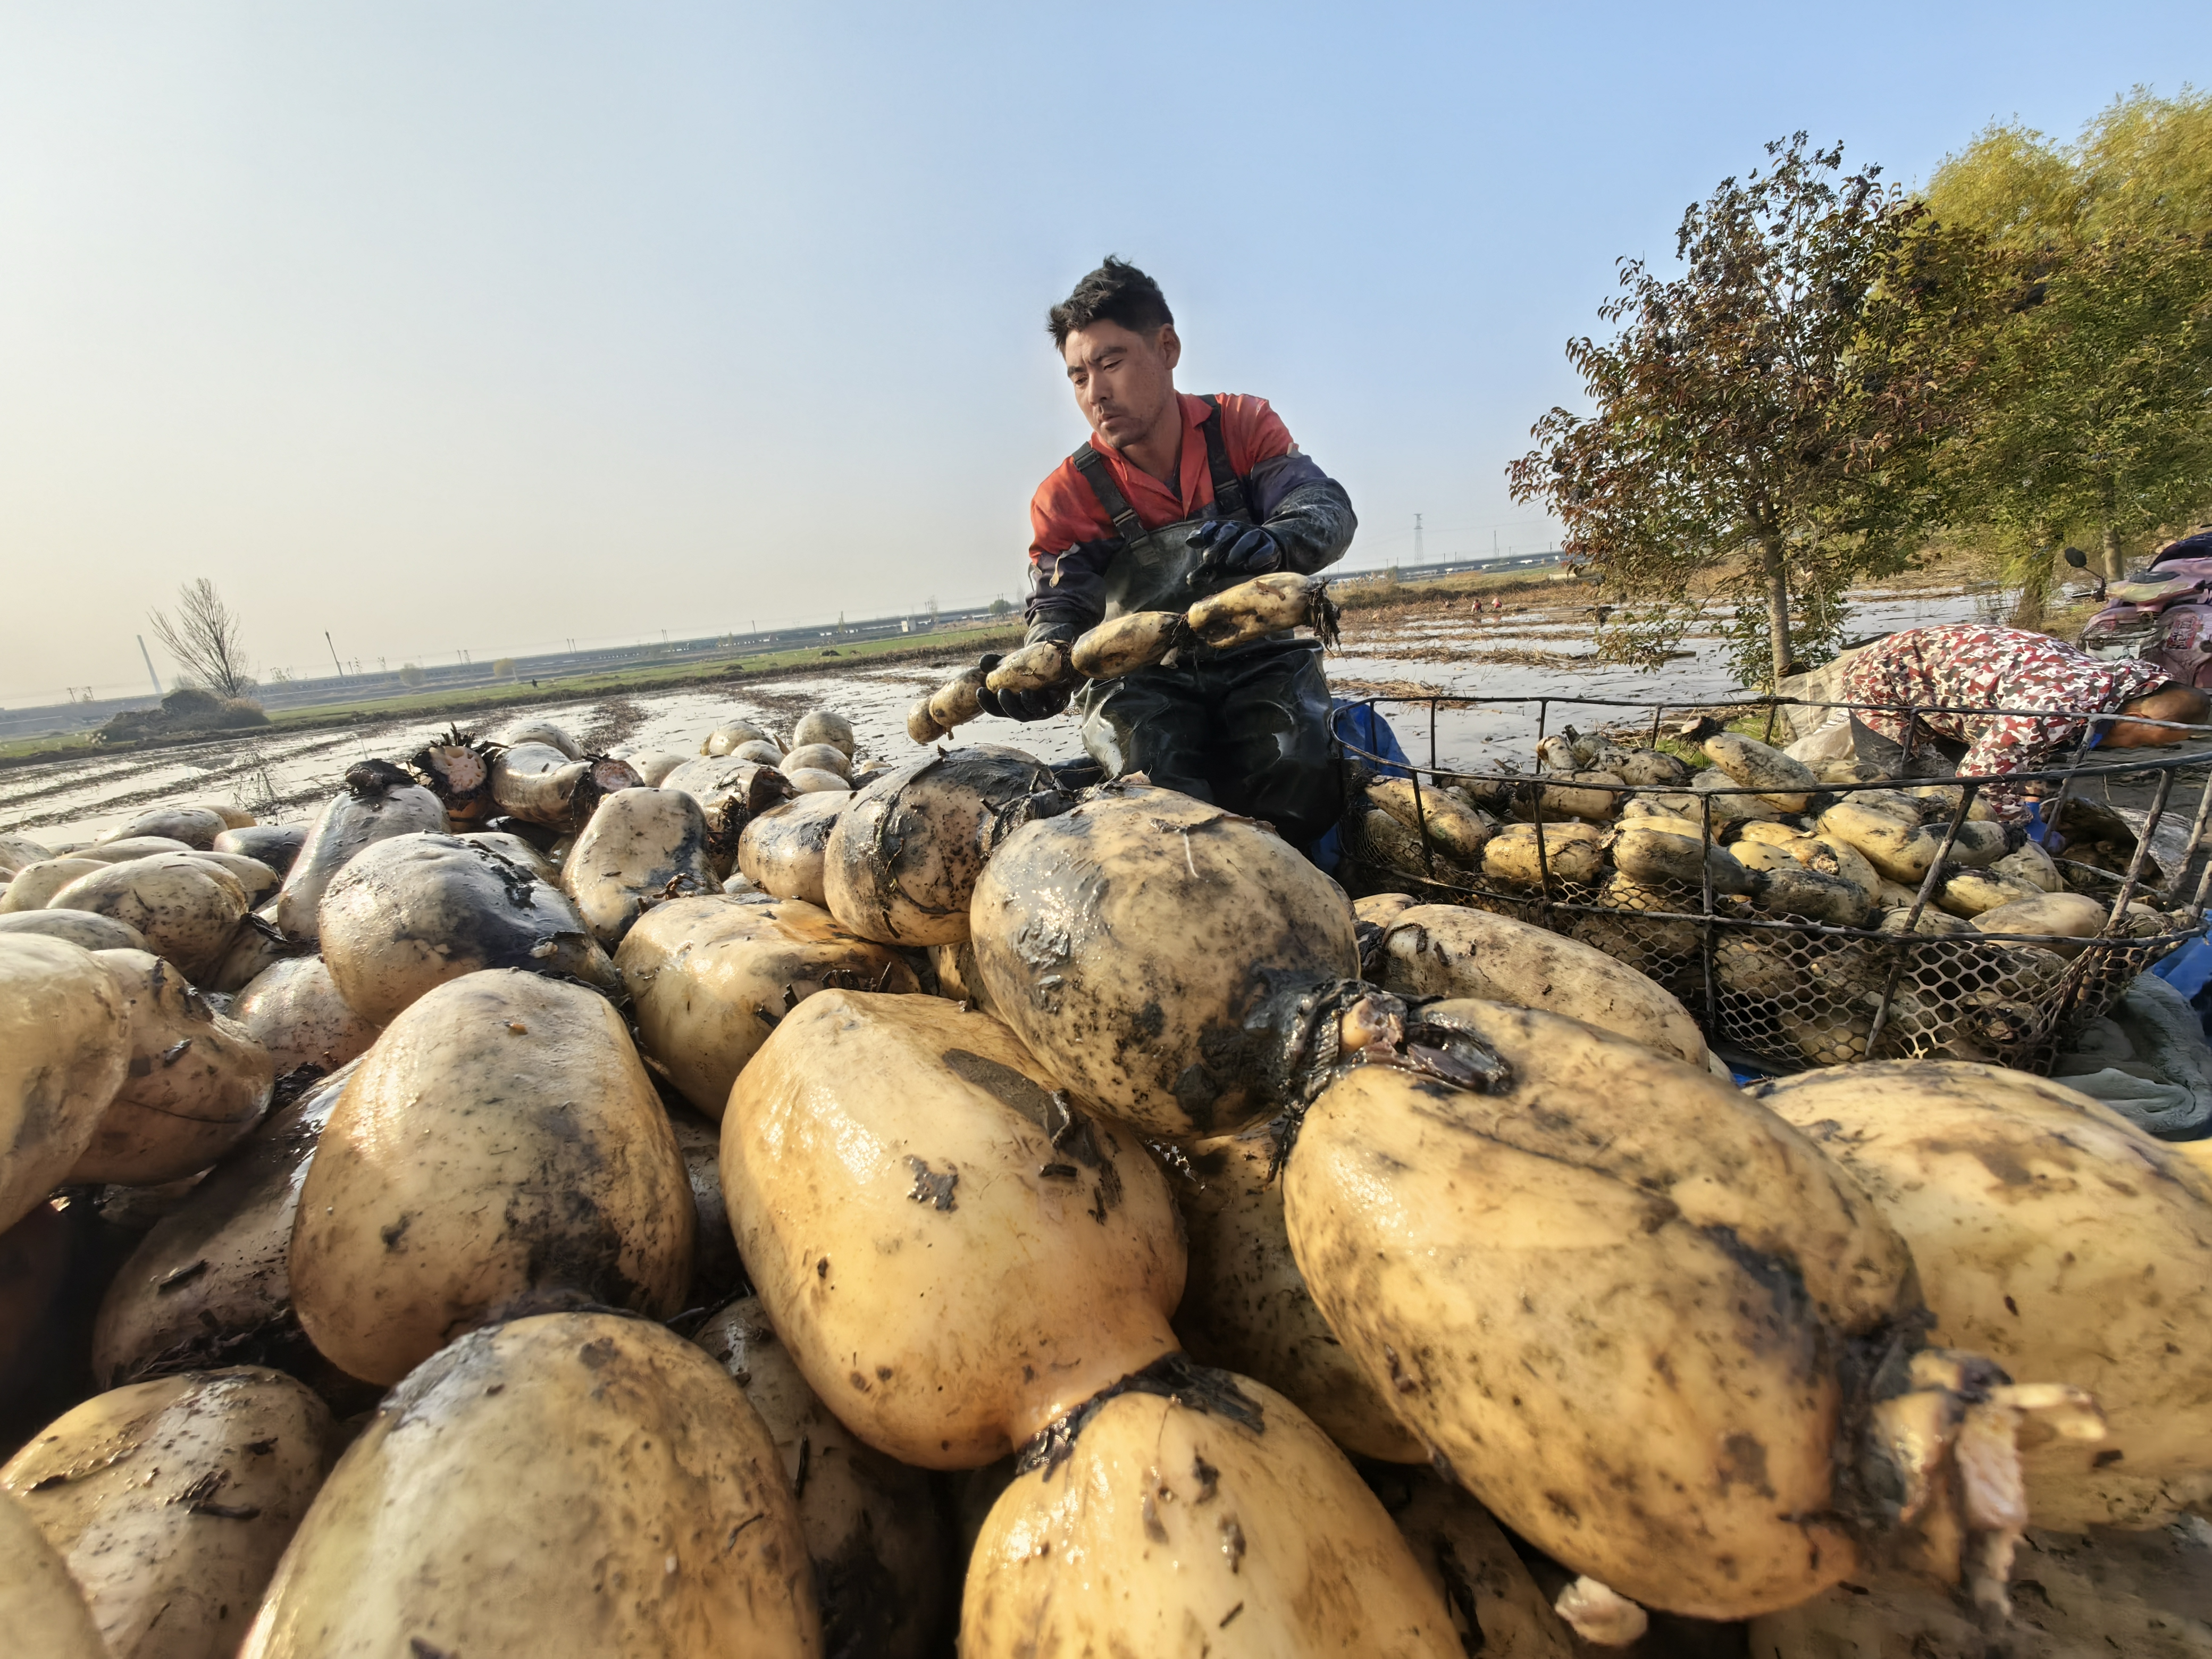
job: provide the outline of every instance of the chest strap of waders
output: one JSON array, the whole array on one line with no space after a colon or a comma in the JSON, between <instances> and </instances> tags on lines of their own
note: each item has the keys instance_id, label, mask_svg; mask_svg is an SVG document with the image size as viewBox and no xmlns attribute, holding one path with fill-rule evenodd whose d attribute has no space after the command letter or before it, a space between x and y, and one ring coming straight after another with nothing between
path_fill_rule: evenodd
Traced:
<instances>
[{"instance_id":1,"label":"chest strap of waders","mask_svg":"<svg viewBox=\"0 0 2212 1659\"><path fill-rule=\"evenodd\" d=\"M1106 463L1087 441L1070 457L1073 463L1084 477L1125 544L1135 544L1146 533L1133 508L1114 482Z\"/></svg>"},{"instance_id":2,"label":"chest strap of waders","mask_svg":"<svg viewBox=\"0 0 2212 1659\"><path fill-rule=\"evenodd\" d=\"M1217 516L1242 517L1247 511L1244 485L1231 466L1222 428L1221 404L1218 398L1209 398L1210 412L1199 428L1205 441ZM1124 544L1133 544L1146 533L1127 501L1114 482L1109 469L1097 451L1087 441L1071 457L1072 463L1084 477Z\"/></svg>"},{"instance_id":3,"label":"chest strap of waders","mask_svg":"<svg viewBox=\"0 0 2212 1659\"><path fill-rule=\"evenodd\" d=\"M1200 428L1206 443L1218 517L1247 517L1247 504L1243 481L1236 475L1231 465L1224 436L1220 399L1210 398L1211 411Z\"/></svg>"}]
</instances>

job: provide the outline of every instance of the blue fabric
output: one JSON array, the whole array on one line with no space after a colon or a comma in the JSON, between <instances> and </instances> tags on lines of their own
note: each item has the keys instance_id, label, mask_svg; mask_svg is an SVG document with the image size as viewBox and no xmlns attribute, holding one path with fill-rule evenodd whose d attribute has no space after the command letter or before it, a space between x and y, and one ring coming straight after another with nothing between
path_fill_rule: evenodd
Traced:
<instances>
[{"instance_id":1,"label":"blue fabric","mask_svg":"<svg viewBox=\"0 0 2212 1659\"><path fill-rule=\"evenodd\" d=\"M2200 532L2176 541L2161 549L2152 561L2152 568L2172 560L2212 556L2212 532Z\"/></svg>"},{"instance_id":2,"label":"blue fabric","mask_svg":"<svg viewBox=\"0 0 2212 1659\"><path fill-rule=\"evenodd\" d=\"M1380 775L1413 778L1410 763L1390 725L1371 705L1357 705L1344 698L1334 699L1333 730L1342 741L1392 764L1383 764L1378 769Z\"/></svg>"},{"instance_id":3,"label":"blue fabric","mask_svg":"<svg viewBox=\"0 0 2212 1659\"><path fill-rule=\"evenodd\" d=\"M1262 524L1277 515L1277 510L1294 490L1312 483L1329 484L1333 483L1311 459L1294 450L1288 453L1258 462L1254 466L1248 483L1252 516Z\"/></svg>"},{"instance_id":4,"label":"blue fabric","mask_svg":"<svg viewBox=\"0 0 2212 1659\"><path fill-rule=\"evenodd\" d=\"M1341 862L1340 829L1333 825L1326 834L1304 849L1308 860L1326 874L1334 875Z\"/></svg>"},{"instance_id":5,"label":"blue fabric","mask_svg":"<svg viewBox=\"0 0 2212 1659\"><path fill-rule=\"evenodd\" d=\"M1386 762L1379 769L1381 775L1412 778L1411 765L1390 725L1371 705L1357 705L1344 698L1333 699L1332 731L1341 739ZM1306 857L1325 872L1334 873L1341 860L1340 829L1334 825L1306 849Z\"/></svg>"},{"instance_id":6,"label":"blue fabric","mask_svg":"<svg viewBox=\"0 0 2212 1659\"><path fill-rule=\"evenodd\" d=\"M2150 968L2150 972L2166 981L2185 997L2194 1000L2212 980L2212 941L2198 937Z\"/></svg>"},{"instance_id":7,"label":"blue fabric","mask_svg":"<svg viewBox=\"0 0 2212 1659\"><path fill-rule=\"evenodd\" d=\"M2054 853L2063 848L2065 844L2063 837L2053 839L2053 827L2045 816L2057 806L2057 801L2047 800L2033 804L2029 823L2025 832L2028 839ZM2098 747L2104 734L2103 731L2093 729L2084 747L2084 753Z\"/></svg>"}]
</instances>

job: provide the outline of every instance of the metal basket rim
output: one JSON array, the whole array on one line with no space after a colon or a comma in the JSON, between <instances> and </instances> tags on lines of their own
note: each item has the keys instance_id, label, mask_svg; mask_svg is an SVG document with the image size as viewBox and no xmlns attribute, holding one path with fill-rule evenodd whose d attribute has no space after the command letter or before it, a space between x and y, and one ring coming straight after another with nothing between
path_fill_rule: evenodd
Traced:
<instances>
[{"instance_id":1,"label":"metal basket rim","mask_svg":"<svg viewBox=\"0 0 2212 1659\"><path fill-rule=\"evenodd\" d=\"M2071 763L2030 771L1822 783L1804 793L1844 797L1868 790L1959 787L1939 848L1899 931L1846 927L1796 916L1728 915L1718 907L1710 872L1700 886L1701 911L1639 909L1597 902L1590 884L1562 882L1552 874L1542 818L1537 820L1539 881L1526 890L1445 860L1428 836L1421 791L1425 773L1432 787L1449 781L1597 789L1612 794L1737 796L1795 793L1746 784L1698 789L1681 784L1589 782L1544 772L1468 770L1435 763L1437 714L1444 708L1537 705L1540 735L1553 705L1639 709L1656 721L1671 709L1684 714L1724 714L1731 710L1772 711L1783 706L1875 711L1910 718L1924 713L2028 714L2044 719L2101 720L2109 714L1826 702L1771 696L1741 702L1683 702L1581 697L1559 694L1393 696L1381 693L1346 702L1332 712L1330 730L1340 753L1367 773L1409 778L1414 788L1416 824L1405 827L1419 841L1425 873L1405 870L1374 853L1346 804L1347 853L1378 877L1402 878L1449 902L1499 907L1560 934L1584 917L1688 925L1697 929L1704 981L1704 1024L1715 1041L1737 1039L1715 975L1715 951L1724 935L1775 937L1808 948L1857 941L1887 946L1893 966L1875 1005L1866 1052L1890 1024L1905 964L1997 957L2026 948L2063 951L2068 960L2057 981L2031 1001L2044 1024L2022 1054L2033 1071L2070 1022L2102 1012L2114 994L2101 979L2138 957L2144 969L2207 932L2204 907L2209 866L2187 908L2192 925L2144 936L2118 933L2127 906L2139 892L2172 905L2173 896L2139 880L2176 778L2187 769L2212 764L2212 755L2200 751L2087 765L2088 725ZM2089 780L2156 775L2157 789L2125 873L2067 860L2107 879L2116 891L2085 895L2106 908L2109 920L2095 935L1921 933L1917 927L1972 806L1984 786ZM1388 704L1429 709L1431 764L1381 756L1346 735L1345 715ZM2212 808L2212 779L2206 781L2181 866L2160 881L2178 885L2203 842ZM1700 841L1708 848L1720 845L1710 803L1703 812ZM2188 732L2212 735L2212 727L2157 722ZM1577 898L1560 890L1580 888L1592 896Z\"/></svg>"},{"instance_id":2,"label":"metal basket rim","mask_svg":"<svg viewBox=\"0 0 2212 1659\"><path fill-rule=\"evenodd\" d=\"M1957 774L1935 777L1820 784L1815 793L1841 793L1966 783L2002 785L2111 777L2212 765L2212 751L2096 764L2076 763L2063 767L1996 774ZM1331 713L1331 734L1342 750L1379 768L1423 771L1435 776L1522 783L1544 781L1557 775L1517 771L1486 772L1390 759L1360 747L1344 735L1340 725L1346 713L1386 702L1429 706L1433 710L1444 703L1583 702L1587 700L1550 696L1522 697L1400 697L1379 696L1346 701ZM2043 710L1963 709L1923 706L1799 702L1798 706L1875 710L1894 714L1962 713L1996 716L2018 714L2085 721L2112 718L2108 710L2090 714ZM1662 714L1669 708L1702 712L1734 708L1763 708L1796 700L1741 704L1602 702L1602 706L1641 708ZM1606 782L1575 777L1561 787L1620 793L1686 793L1687 787ZM1692 793L1729 796L1792 792L1747 785L1701 788ZM2212 725L2184 726L2176 722L2143 721L2200 733L2212 738Z\"/></svg>"}]
</instances>

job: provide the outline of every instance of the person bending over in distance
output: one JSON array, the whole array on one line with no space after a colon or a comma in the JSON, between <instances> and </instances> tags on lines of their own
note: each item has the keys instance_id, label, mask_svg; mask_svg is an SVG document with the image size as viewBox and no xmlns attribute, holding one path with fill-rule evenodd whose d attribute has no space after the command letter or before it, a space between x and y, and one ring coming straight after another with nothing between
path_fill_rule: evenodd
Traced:
<instances>
[{"instance_id":1,"label":"person bending over in distance","mask_svg":"<svg viewBox=\"0 0 2212 1659\"><path fill-rule=\"evenodd\" d=\"M2141 659L2104 660L2039 632L1976 624L1954 624L1894 633L1856 653L1844 671L1838 696L1846 702L1916 706L1919 733L1968 745L1958 775L1979 776L2044 770L2063 763L2092 723L2098 748L2133 748L2178 743L2189 734L2150 721L2203 724L2212 703L2204 692L2171 680L2158 665ZM2033 813L2022 786L1994 785L1981 796L2006 823L2025 823ZM1861 710L1857 719L1883 737L1903 742L1906 718Z\"/></svg>"},{"instance_id":2,"label":"person bending over in distance","mask_svg":"<svg viewBox=\"0 0 2212 1659\"><path fill-rule=\"evenodd\" d=\"M1135 266L1110 257L1048 313L1048 328L1091 437L1038 486L1031 503L1027 642L1072 640L1102 621L1139 611L1184 611L1200 599L1273 571L1313 574L1341 558L1357 527L1347 493L1300 451L1267 400L1241 393L1204 397L1179 392L1173 380L1182 347L1158 286ZM1074 696L1087 750L1111 778L1141 772L1153 782L1268 822L1296 846L1307 847L1331 829L1342 807L1330 742L1331 700L1317 641L1285 632L1227 650L1187 648L1176 663L1086 684ZM1068 707L1070 690L985 694L985 710L1022 721L1050 718Z\"/></svg>"}]
</instances>

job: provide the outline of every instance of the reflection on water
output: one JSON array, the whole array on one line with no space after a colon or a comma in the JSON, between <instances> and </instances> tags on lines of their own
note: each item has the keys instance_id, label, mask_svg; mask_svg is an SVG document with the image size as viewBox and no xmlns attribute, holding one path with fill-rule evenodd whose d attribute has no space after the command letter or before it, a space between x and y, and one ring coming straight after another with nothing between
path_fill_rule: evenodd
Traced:
<instances>
[{"instance_id":1,"label":"reflection on water","mask_svg":"<svg viewBox=\"0 0 2212 1659\"><path fill-rule=\"evenodd\" d=\"M1532 700L1489 707L1440 709L1431 734L1427 709L1385 708L1412 759L1425 764L1431 758L1448 769L1491 770L1505 759L1529 766L1540 718L1552 732L1570 725L1585 732L1628 718L1638 711L1602 706L1607 702L1688 705L1743 696L1730 677L1717 632L1694 633L1684 640L1684 656L1650 669L1598 661L1594 652L1588 608L1561 606L1487 623L1425 616L1401 626L1360 629L1330 661L1330 676L1342 695L1413 697L1431 695ZM1855 638L1959 622L1998 620L2009 597L1994 589L1872 592L1854 599L1851 630ZM1548 711L1539 711L1537 698L1551 698Z\"/></svg>"},{"instance_id":2,"label":"reflection on water","mask_svg":"<svg viewBox=\"0 0 2212 1659\"><path fill-rule=\"evenodd\" d=\"M0 772L0 827L52 842L88 839L157 804L218 799L275 823L309 820L358 760L404 758L445 726L444 720L405 719L296 733L265 731L150 752L46 763ZM1596 662L1591 653L1591 615L1579 597L1574 604L1521 607L1500 621L1478 622L1469 610L1425 611L1398 620L1360 611L1349 617L1344 650L1329 657L1328 672L1340 695L1427 694L1522 697L1562 694L1643 702L1712 701L1734 694L1714 635L1686 639L1687 655L1650 671ZM920 752L904 733L907 706L965 660L950 654L939 664L915 663L597 699L557 701L487 717L484 731L526 714L580 732L600 725L628 726L617 753L655 749L692 754L714 726L738 717L785 731L809 707L832 706L853 721L862 754L899 763ZM1488 770L1500 754L1525 764L1530 760L1537 713L1534 704L1444 712L1436 725L1437 761ZM1996 616L2002 595L1954 590L1869 592L1854 602L1853 632L1866 635ZM1064 717L1025 726L987 718L961 730L960 740L1016 744L1048 761L1072 758L1082 749L1075 720ZM1612 717L1606 710L1558 708L1550 721L1588 729ZM1426 763L1430 738L1424 709L1404 735L1413 758Z\"/></svg>"}]
</instances>

